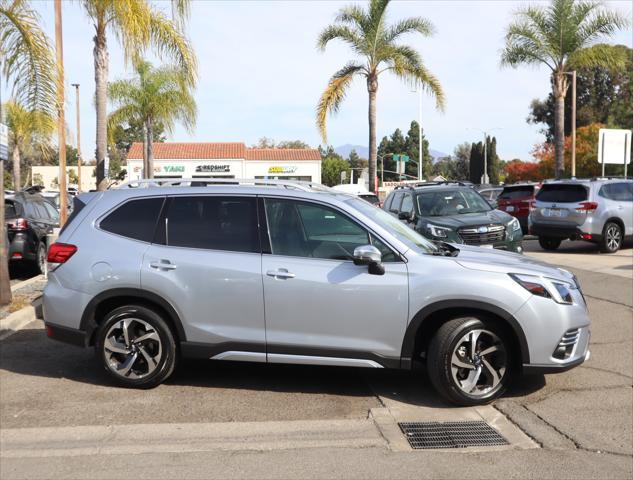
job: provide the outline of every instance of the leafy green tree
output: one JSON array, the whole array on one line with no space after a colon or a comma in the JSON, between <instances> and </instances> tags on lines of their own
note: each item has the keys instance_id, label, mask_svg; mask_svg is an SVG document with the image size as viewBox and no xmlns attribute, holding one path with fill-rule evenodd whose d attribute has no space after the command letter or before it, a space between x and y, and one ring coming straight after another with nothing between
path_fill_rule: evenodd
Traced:
<instances>
[{"instance_id":1,"label":"leafy green tree","mask_svg":"<svg viewBox=\"0 0 633 480\"><path fill-rule=\"evenodd\" d=\"M418 174L418 166L413 162L418 160L419 138L418 122L412 121L405 137L400 129L396 129L390 137L384 137L378 147L377 153L384 163L384 167L385 171L384 176L385 181L390 181L399 180L399 175L394 173L397 169L396 163L393 159L393 155L408 155L411 161L405 163L405 173L410 176L406 178L417 178ZM429 152L429 144L423 134L423 144L424 172L431 173L431 158Z\"/></svg>"},{"instance_id":2,"label":"leafy green tree","mask_svg":"<svg viewBox=\"0 0 633 480\"><path fill-rule=\"evenodd\" d=\"M386 14L390 0L370 0L367 9L357 5L346 6L339 11L335 23L325 28L318 38L318 47L322 52L330 41L337 39L347 44L362 60L349 62L332 76L318 103L316 115L318 128L325 142L328 133L326 127L328 114L337 112L354 78L360 76L365 78L369 99L369 167L370 189L374 192L377 164L376 125L376 100L380 73L389 71L408 83L424 88L435 97L437 108L444 108L444 94L439 82L426 68L419 53L412 47L396 43L404 34L416 32L427 37L433 33L433 25L427 20L419 17L404 19L392 25L387 25Z\"/></svg>"},{"instance_id":3,"label":"leafy green tree","mask_svg":"<svg viewBox=\"0 0 633 480\"><path fill-rule=\"evenodd\" d=\"M496 148L497 142L495 137L487 136L485 148L483 142L473 143L471 147L469 163L469 167L470 173L469 177L470 181L477 184L481 184L484 171L484 166L487 162L487 171L488 179L491 184L498 184L500 173L500 160L496 152Z\"/></svg>"},{"instance_id":4,"label":"leafy green tree","mask_svg":"<svg viewBox=\"0 0 633 480\"><path fill-rule=\"evenodd\" d=\"M624 68L593 67L588 68L582 67L577 69L577 106L576 124L578 128L595 123L601 123L606 124L613 128L629 128L633 123L633 49L622 45L602 45L601 48L613 50L615 55L621 55L627 59ZM552 93L544 100L535 99L531 102L528 122L534 124L545 124L543 131L548 142L552 142L554 137L555 99ZM572 96L568 94L565 98L565 136L571 135L571 112Z\"/></svg>"},{"instance_id":5,"label":"leafy green tree","mask_svg":"<svg viewBox=\"0 0 633 480\"><path fill-rule=\"evenodd\" d=\"M552 94L555 100L554 131L554 138L556 157L556 177L561 178L564 172L564 100L569 84L567 72L583 67L624 67L624 62L622 57L602 45L594 45L599 38L612 35L617 29L625 27L629 24L628 19L621 14L603 9L600 2L589 0L551 0L547 7L533 5L525 7L517 12L515 21L509 25L505 38L505 46L501 56L502 65L516 67L520 65L546 65L551 71Z\"/></svg>"},{"instance_id":6,"label":"leafy green tree","mask_svg":"<svg viewBox=\"0 0 633 480\"><path fill-rule=\"evenodd\" d=\"M24 155L37 151L43 151L50 148L50 144L51 136L55 129L55 122L53 118L47 111L41 110L28 110L22 105L14 101L9 101L4 104L4 108L6 116L6 121L9 128L9 145L12 152L13 188L17 191L22 189L22 181L21 168Z\"/></svg>"},{"instance_id":7,"label":"leafy green tree","mask_svg":"<svg viewBox=\"0 0 633 480\"><path fill-rule=\"evenodd\" d=\"M148 47L152 47L162 57L168 57L177 64L188 87L194 87L196 80L197 62L190 43L182 32L181 25L167 18L158 10L152 7L147 0L81 0L83 8L93 23L95 31L94 41L95 95L95 103L97 119L96 138L96 171L97 189L102 190L108 187L104 174L108 140L107 131L108 122L107 109L109 56L107 44L108 32L121 43L125 60L136 60ZM173 13L183 18L188 10L188 0L175 0Z\"/></svg>"},{"instance_id":8,"label":"leafy green tree","mask_svg":"<svg viewBox=\"0 0 633 480\"><path fill-rule=\"evenodd\" d=\"M137 60L135 64L135 77L128 80L119 80L109 84L108 93L112 102L117 108L110 114L109 123L113 127L127 121L137 122L143 125L143 174L145 178L153 178L153 150L154 126L158 123L169 132L173 131L176 121L180 122L191 132L195 124L197 114L195 101L186 82L186 76L180 67L164 66L154 68L149 62Z\"/></svg>"},{"instance_id":9,"label":"leafy green tree","mask_svg":"<svg viewBox=\"0 0 633 480\"><path fill-rule=\"evenodd\" d=\"M322 172L322 184L329 186L337 185L341 183L341 174L343 171L347 172L347 178L350 178L350 167L348 162L339 157L326 157L322 162L321 168Z\"/></svg>"},{"instance_id":10,"label":"leafy green tree","mask_svg":"<svg viewBox=\"0 0 633 480\"><path fill-rule=\"evenodd\" d=\"M52 116L56 114L56 69L50 41L39 24L39 16L26 0L0 0L0 49L2 60L2 73L11 85L15 102L27 110L45 112Z\"/></svg>"}]
</instances>

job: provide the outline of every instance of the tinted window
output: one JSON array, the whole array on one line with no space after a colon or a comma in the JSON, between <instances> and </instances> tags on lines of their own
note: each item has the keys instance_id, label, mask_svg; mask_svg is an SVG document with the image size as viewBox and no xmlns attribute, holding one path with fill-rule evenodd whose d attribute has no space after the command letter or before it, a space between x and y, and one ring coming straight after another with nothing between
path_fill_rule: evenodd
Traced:
<instances>
[{"instance_id":1,"label":"tinted window","mask_svg":"<svg viewBox=\"0 0 633 480\"><path fill-rule=\"evenodd\" d=\"M375 205L379 204L379 199L376 195L372 194L360 194L359 197Z\"/></svg>"},{"instance_id":2,"label":"tinted window","mask_svg":"<svg viewBox=\"0 0 633 480\"><path fill-rule=\"evenodd\" d=\"M34 202L33 205L37 215L37 218L45 220L50 220L51 218L49 213L44 206L43 201L42 203L38 202Z\"/></svg>"},{"instance_id":3,"label":"tinted window","mask_svg":"<svg viewBox=\"0 0 633 480\"><path fill-rule=\"evenodd\" d=\"M148 242L152 241L155 227L163 202L163 198L144 198L126 202L117 208L100 222L100 228L113 233L127 237Z\"/></svg>"},{"instance_id":4,"label":"tinted window","mask_svg":"<svg viewBox=\"0 0 633 480\"><path fill-rule=\"evenodd\" d=\"M403 194L403 192L396 192L392 201L391 205L389 206L389 210L393 212L398 212L400 209L400 205L402 200Z\"/></svg>"},{"instance_id":5,"label":"tinted window","mask_svg":"<svg viewBox=\"0 0 633 480\"><path fill-rule=\"evenodd\" d=\"M586 188L581 185L571 184L545 184L536 196L537 200L545 202L568 203L575 203L587 200L588 193Z\"/></svg>"},{"instance_id":6,"label":"tinted window","mask_svg":"<svg viewBox=\"0 0 633 480\"><path fill-rule=\"evenodd\" d=\"M400 210L401 212L412 213L413 209L413 201L412 196L408 194L404 196L401 206Z\"/></svg>"},{"instance_id":7,"label":"tinted window","mask_svg":"<svg viewBox=\"0 0 633 480\"><path fill-rule=\"evenodd\" d=\"M44 201L43 205L49 216L53 221L58 222L59 220L59 216L58 212L53 205L50 204Z\"/></svg>"},{"instance_id":8,"label":"tinted window","mask_svg":"<svg viewBox=\"0 0 633 480\"><path fill-rule=\"evenodd\" d=\"M39 216L34 207L33 203L29 201L25 201L23 205L24 206L25 216L29 218L38 218Z\"/></svg>"},{"instance_id":9,"label":"tinted window","mask_svg":"<svg viewBox=\"0 0 633 480\"><path fill-rule=\"evenodd\" d=\"M5 217L8 218L15 218L19 215L17 215L16 207L13 202L5 201Z\"/></svg>"},{"instance_id":10,"label":"tinted window","mask_svg":"<svg viewBox=\"0 0 633 480\"><path fill-rule=\"evenodd\" d=\"M276 255L298 256L327 259L346 260L353 260L353 250L358 246L370 244L368 232L363 228L336 210L320 205L289 200L273 199L266 199L266 210L271 241L272 253Z\"/></svg>"},{"instance_id":11,"label":"tinted window","mask_svg":"<svg viewBox=\"0 0 633 480\"><path fill-rule=\"evenodd\" d=\"M512 200L530 198L534 193L534 185L525 185L523 186L519 186L505 187L499 195L497 199Z\"/></svg>"},{"instance_id":12,"label":"tinted window","mask_svg":"<svg viewBox=\"0 0 633 480\"><path fill-rule=\"evenodd\" d=\"M394 195L392 192L386 199L383 205L383 208L388 211L392 202Z\"/></svg>"},{"instance_id":13,"label":"tinted window","mask_svg":"<svg viewBox=\"0 0 633 480\"><path fill-rule=\"evenodd\" d=\"M633 183L614 183L608 184L602 186L600 190L599 194L605 198L614 200L619 201L633 201Z\"/></svg>"},{"instance_id":14,"label":"tinted window","mask_svg":"<svg viewBox=\"0 0 633 480\"><path fill-rule=\"evenodd\" d=\"M199 197L174 197L171 201L168 213L168 221L167 244L171 246L240 252L260 252L258 233L256 198L242 197L208 196Z\"/></svg>"}]
</instances>

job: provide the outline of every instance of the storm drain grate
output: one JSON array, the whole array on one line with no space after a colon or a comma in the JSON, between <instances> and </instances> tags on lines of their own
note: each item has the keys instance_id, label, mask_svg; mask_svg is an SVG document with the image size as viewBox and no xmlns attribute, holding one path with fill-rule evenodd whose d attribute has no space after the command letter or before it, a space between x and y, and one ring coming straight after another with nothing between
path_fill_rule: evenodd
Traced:
<instances>
[{"instance_id":1,"label":"storm drain grate","mask_svg":"<svg viewBox=\"0 0 633 480\"><path fill-rule=\"evenodd\" d=\"M413 422L399 423L400 428L413 449L463 448L468 447L508 445L508 441L484 421L464 421L460 422Z\"/></svg>"}]
</instances>

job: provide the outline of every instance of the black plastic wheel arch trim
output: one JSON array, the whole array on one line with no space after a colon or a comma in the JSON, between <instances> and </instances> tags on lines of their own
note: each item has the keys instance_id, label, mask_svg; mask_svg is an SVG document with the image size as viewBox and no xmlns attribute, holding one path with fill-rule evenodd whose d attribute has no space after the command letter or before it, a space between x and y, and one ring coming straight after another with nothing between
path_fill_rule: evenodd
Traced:
<instances>
[{"instance_id":1,"label":"black plastic wheel arch trim","mask_svg":"<svg viewBox=\"0 0 633 480\"><path fill-rule=\"evenodd\" d=\"M503 319L512 329L518 341L521 355L521 362L524 364L529 364L529 350L526 337L519 323L511 314L499 307L483 302L467 300L446 300L433 303L425 307L418 312L411 321L408 326L404 337L401 354L401 369L411 369L412 365L417 333L424 323L432 314L442 310L459 309L473 310L487 312Z\"/></svg>"}]
</instances>

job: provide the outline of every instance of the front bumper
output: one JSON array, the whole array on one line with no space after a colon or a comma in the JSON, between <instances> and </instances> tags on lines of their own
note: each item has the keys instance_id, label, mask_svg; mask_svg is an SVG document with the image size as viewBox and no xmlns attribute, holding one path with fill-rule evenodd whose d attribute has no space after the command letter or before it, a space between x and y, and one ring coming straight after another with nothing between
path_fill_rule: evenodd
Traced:
<instances>
[{"instance_id":1,"label":"front bumper","mask_svg":"<svg viewBox=\"0 0 633 480\"><path fill-rule=\"evenodd\" d=\"M515 313L515 317L523 329L529 350L529 363L523 363L523 373L557 373L566 371L580 365L590 357L589 347L591 334L590 329L590 320L585 302L579 289L574 289L572 293L573 301L572 305L559 304L548 298L533 296ZM557 350L569 336L570 332L574 332L575 341L570 347L569 353L562 358L556 354Z\"/></svg>"}]
</instances>

